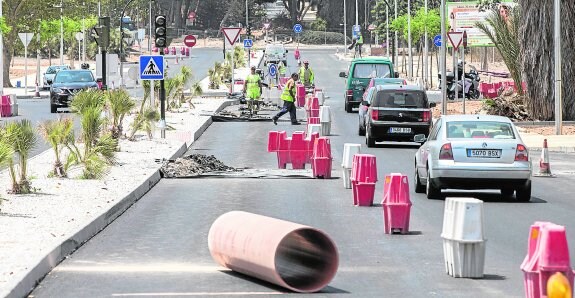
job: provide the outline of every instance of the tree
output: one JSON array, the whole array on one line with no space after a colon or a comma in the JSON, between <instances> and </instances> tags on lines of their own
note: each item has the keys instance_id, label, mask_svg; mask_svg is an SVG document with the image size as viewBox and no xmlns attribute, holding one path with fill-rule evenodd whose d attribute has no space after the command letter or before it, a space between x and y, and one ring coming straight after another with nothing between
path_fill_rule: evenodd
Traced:
<instances>
[{"instance_id":1,"label":"tree","mask_svg":"<svg viewBox=\"0 0 575 298\"><path fill-rule=\"evenodd\" d=\"M520 62L517 58L519 56L520 48L518 31L521 21L521 11L519 6L512 8L507 19L502 15L500 14L498 9L491 9L491 12L489 16L486 20L488 25L478 22L476 25L482 32L488 36L490 40L494 43L496 47L501 54L506 65L509 70L520 95L523 95L522 80L522 76Z\"/></svg>"},{"instance_id":2,"label":"tree","mask_svg":"<svg viewBox=\"0 0 575 298\"><path fill-rule=\"evenodd\" d=\"M553 0L537 1L519 0L522 12L522 20L519 29L519 37L521 48L519 58L524 79L527 85L527 108L532 117L541 120L554 120L554 43ZM575 30L575 3L571 1L561 1L561 27L562 54L563 60L562 69L563 120L575 120L575 87L571 82L575 81L575 65L571 62L575 61L575 40L571 35Z\"/></svg>"}]
</instances>

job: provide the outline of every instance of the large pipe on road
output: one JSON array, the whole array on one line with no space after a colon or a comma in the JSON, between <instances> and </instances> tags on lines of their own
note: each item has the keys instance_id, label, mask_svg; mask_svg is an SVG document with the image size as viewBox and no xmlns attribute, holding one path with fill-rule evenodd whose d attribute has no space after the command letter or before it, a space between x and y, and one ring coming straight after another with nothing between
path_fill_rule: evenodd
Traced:
<instances>
[{"instance_id":1,"label":"large pipe on road","mask_svg":"<svg viewBox=\"0 0 575 298\"><path fill-rule=\"evenodd\" d=\"M230 269L280 286L294 291L303 293L316 292L324 288L335 276L338 266L338 253L334 242L323 232L311 227L260 215L239 211L233 211L221 215L211 226L208 237L208 246L213 259L220 265Z\"/></svg>"}]
</instances>

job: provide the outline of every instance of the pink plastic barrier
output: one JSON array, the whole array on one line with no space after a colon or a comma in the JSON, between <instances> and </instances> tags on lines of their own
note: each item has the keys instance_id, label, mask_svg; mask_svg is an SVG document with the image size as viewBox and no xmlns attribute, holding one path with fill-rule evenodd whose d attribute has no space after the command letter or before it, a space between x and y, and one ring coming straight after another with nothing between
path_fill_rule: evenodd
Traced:
<instances>
[{"instance_id":1,"label":"pink plastic barrier","mask_svg":"<svg viewBox=\"0 0 575 298\"><path fill-rule=\"evenodd\" d=\"M12 115L11 105L10 96L8 95L4 95L1 97L0 108L0 117L11 117Z\"/></svg>"},{"instance_id":2,"label":"pink plastic barrier","mask_svg":"<svg viewBox=\"0 0 575 298\"><path fill-rule=\"evenodd\" d=\"M190 48L186 48L185 52L186 52L185 54L188 58L190 55Z\"/></svg>"},{"instance_id":3,"label":"pink plastic barrier","mask_svg":"<svg viewBox=\"0 0 575 298\"><path fill-rule=\"evenodd\" d=\"M383 207L384 229L385 233L389 234L398 229L403 235L409 232L410 211L412 204L410 200L408 177L404 174L393 173L385 177L384 190L384 196L382 202Z\"/></svg>"},{"instance_id":4,"label":"pink plastic barrier","mask_svg":"<svg viewBox=\"0 0 575 298\"><path fill-rule=\"evenodd\" d=\"M280 77L279 80L280 85L283 87L287 82L290 78L288 77Z\"/></svg>"},{"instance_id":5,"label":"pink plastic barrier","mask_svg":"<svg viewBox=\"0 0 575 298\"><path fill-rule=\"evenodd\" d=\"M309 119L308 117L307 123L310 124L320 124L320 118L318 117L310 117Z\"/></svg>"},{"instance_id":6,"label":"pink plastic barrier","mask_svg":"<svg viewBox=\"0 0 575 298\"><path fill-rule=\"evenodd\" d=\"M319 117L319 113L320 107L319 100L317 97L311 96L306 98L306 103L305 107L307 116L308 119L312 117Z\"/></svg>"},{"instance_id":7,"label":"pink plastic barrier","mask_svg":"<svg viewBox=\"0 0 575 298\"><path fill-rule=\"evenodd\" d=\"M313 153L314 143L317 138L319 138L319 133L314 133L306 138L305 137L305 132L295 132L291 137L287 137L287 133L284 131L270 131L268 134L268 152L276 152L278 160L278 168L285 169L288 163L291 163L293 169L305 169L305 163L310 164Z\"/></svg>"},{"instance_id":8,"label":"pink plastic barrier","mask_svg":"<svg viewBox=\"0 0 575 298\"><path fill-rule=\"evenodd\" d=\"M373 200L375 189L375 184L377 180L377 171L376 158L374 155L364 154L356 154L353 158L352 170L351 175L351 180L354 198L354 205L363 206L370 206L373 204Z\"/></svg>"},{"instance_id":9,"label":"pink plastic barrier","mask_svg":"<svg viewBox=\"0 0 575 298\"><path fill-rule=\"evenodd\" d=\"M297 84L296 87L296 94L297 106L299 107L303 107L305 104L305 97L306 93L305 90L305 86L302 84Z\"/></svg>"},{"instance_id":10,"label":"pink plastic barrier","mask_svg":"<svg viewBox=\"0 0 575 298\"><path fill-rule=\"evenodd\" d=\"M329 138L325 137L320 137L315 140L312 161L312 168L314 177L321 177L327 179L331 178L332 163L331 148L330 142Z\"/></svg>"},{"instance_id":11,"label":"pink plastic barrier","mask_svg":"<svg viewBox=\"0 0 575 298\"><path fill-rule=\"evenodd\" d=\"M320 137L320 133L316 132L310 135L306 136L307 151L306 158L306 163L310 163L311 165L313 153L314 150L315 140ZM313 168L313 163L312 166Z\"/></svg>"},{"instance_id":12,"label":"pink plastic barrier","mask_svg":"<svg viewBox=\"0 0 575 298\"><path fill-rule=\"evenodd\" d=\"M565 231L565 227L548 222L535 222L531 227L528 242L528 253L520 267L524 273L524 285L527 298L531 298L546 297L547 290L546 288L548 279L556 272L562 272L567 278L573 288L574 276L571 268L568 245Z\"/></svg>"},{"instance_id":13,"label":"pink plastic barrier","mask_svg":"<svg viewBox=\"0 0 575 298\"><path fill-rule=\"evenodd\" d=\"M305 132L296 131L292 134L290 149L290 158L292 165L293 169L305 169L305 165L307 157L308 145L305 141Z\"/></svg>"}]
</instances>

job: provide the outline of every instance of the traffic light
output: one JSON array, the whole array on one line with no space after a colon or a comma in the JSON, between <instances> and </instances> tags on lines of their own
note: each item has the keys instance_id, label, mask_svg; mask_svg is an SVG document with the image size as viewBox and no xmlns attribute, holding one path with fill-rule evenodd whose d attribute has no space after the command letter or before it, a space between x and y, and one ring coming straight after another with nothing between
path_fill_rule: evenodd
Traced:
<instances>
[{"instance_id":1,"label":"traffic light","mask_svg":"<svg viewBox=\"0 0 575 298\"><path fill-rule=\"evenodd\" d=\"M247 28L246 32L248 37L252 36L251 35L251 26L247 26Z\"/></svg>"},{"instance_id":2,"label":"traffic light","mask_svg":"<svg viewBox=\"0 0 575 298\"><path fill-rule=\"evenodd\" d=\"M100 47L102 48L106 48L109 46L110 28L110 17L100 17L99 20L99 26L94 27L92 30L92 36Z\"/></svg>"},{"instance_id":3,"label":"traffic light","mask_svg":"<svg viewBox=\"0 0 575 298\"><path fill-rule=\"evenodd\" d=\"M159 15L155 17L155 43L156 47L161 48L163 48L167 47L167 25L166 16L163 15Z\"/></svg>"}]
</instances>

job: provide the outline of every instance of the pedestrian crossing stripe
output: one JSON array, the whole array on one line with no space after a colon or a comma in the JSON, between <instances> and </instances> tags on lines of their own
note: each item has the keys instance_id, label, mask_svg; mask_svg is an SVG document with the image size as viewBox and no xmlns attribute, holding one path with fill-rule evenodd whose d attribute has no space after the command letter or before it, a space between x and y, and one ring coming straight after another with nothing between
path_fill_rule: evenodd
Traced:
<instances>
[{"instance_id":1,"label":"pedestrian crossing stripe","mask_svg":"<svg viewBox=\"0 0 575 298\"><path fill-rule=\"evenodd\" d=\"M140 80L160 80L164 79L164 57L160 55L144 55L140 57Z\"/></svg>"},{"instance_id":2,"label":"pedestrian crossing stripe","mask_svg":"<svg viewBox=\"0 0 575 298\"><path fill-rule=\"evenodd\" d=\"M148 63L144 69L145 69L143 73L141 74L146 75L160 75L161 73L159 70L158 66L156 64L153 59L150 59Z\"/></svg>"}]
</instances>

